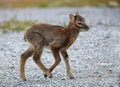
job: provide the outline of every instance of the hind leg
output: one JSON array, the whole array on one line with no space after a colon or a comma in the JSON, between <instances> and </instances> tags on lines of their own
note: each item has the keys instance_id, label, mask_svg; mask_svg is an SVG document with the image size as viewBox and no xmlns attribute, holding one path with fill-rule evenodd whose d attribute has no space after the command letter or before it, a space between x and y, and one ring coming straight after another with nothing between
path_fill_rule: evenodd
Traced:
<instances>
[{"instance_id":1,"label":"hind leg","mask_svg":"<svg viewBox=\"0 0 120 87\"><path fill-rule=\"evenodd\" d=\"M29 57L33 55L34 50L32 48L28 48L25 52L21 54L20 63L20 74L22 78L22 80L26 81L24 80L26 80L25 73L25 65L26 61Z\"/></svg>"},{"instance_id":2,"label":"hind leg","mask_svg":"<svg viewBox=\"0 0 120 87\"><path fill-rule=\"evenodd\" d=\"M34 61L41 70L50 78L52 78L52 74L50 72L43 64L40 58L41 54L42 54L42 50L36 50L34 54L33 59Z\"/></svg>"},{"instance_id":3,"label":"hind leg","mask_svg":"<svg viewBox=\"0 0 120 87\"><path fill-rule=\"evenodd\" d=\"M51 79L52 75L50 72L43 64L40 57L41 57L42 52L45 45L46 45L46 41L44 37L39 33L32 33L31 36L32 34L32 38L29 40L31 40L31 44L33 44L34 48L34 54L33 59L34 61L37 65L44 73L48 75L48 77L50 77Z\"/></svg>"}]
</instances>

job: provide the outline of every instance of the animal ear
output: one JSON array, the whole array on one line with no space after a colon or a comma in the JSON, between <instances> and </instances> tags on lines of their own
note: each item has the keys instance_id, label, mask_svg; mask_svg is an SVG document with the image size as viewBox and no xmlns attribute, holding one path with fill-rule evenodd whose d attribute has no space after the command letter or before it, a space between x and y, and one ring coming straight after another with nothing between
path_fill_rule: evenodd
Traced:
<instances>
[{"instance_id":1,"label":"animal ear","mask_svg":"<svg viewBox=\"0 0 120 87\"><path fill-rule=\"evenodd\" d=\"M75 18L73 14L69 14L70 19L71 23L72 21L73 23Z\"/></svg>"}]
</instances>

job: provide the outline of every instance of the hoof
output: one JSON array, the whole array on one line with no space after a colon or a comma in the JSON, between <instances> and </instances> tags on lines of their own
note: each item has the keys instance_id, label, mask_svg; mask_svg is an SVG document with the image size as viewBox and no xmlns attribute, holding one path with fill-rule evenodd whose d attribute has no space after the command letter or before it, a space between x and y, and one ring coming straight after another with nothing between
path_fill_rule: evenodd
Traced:
<instances>
[{"instance_id":1,"label":"hoof","mask_svg":"<svg viewBox=\"0 0 120 87\"><path fill-rule=\"evenodd\" d=\"M70 77L70 79L74 79L74 77Z\"/></svg>"},{"instance_id":2,"label":"hoof","mask_svg":"<svg viewBox=\"0 0 120 87\"><path fill-rule=\"evenodd\" d=\"M26 81L26 79L21 79L24 81Z\"/></svg>"},{"instance_id":3,"label":"hoof","mask_svg":"<svg viewBox=\"0 0 120 87\"><path fill-rule=\"evenodd\" d=\"M49 77L48 75L49 78L53 78L53 77L52 73Z\"/></svg>"},{"instance_id":4,"label":"hoof","mask_svg":"<svg viewBox=\"0 0 120 87\"><path fill-rule=\"evenodd\" d=\"M46 77L50 78L54 78L53 77L51 73L49 76L46 74L44 74L44 78L48 78Z\"/></svg>"},{"instance_id":5,"label":"hoof","mask_svg":"<svg viewBox=\"0 0 120 87\"><path fill-rule=\"evenodd\" d=\"M44 74L44 78L47 78L47 74Z\"/></svg>"}]
</instances>

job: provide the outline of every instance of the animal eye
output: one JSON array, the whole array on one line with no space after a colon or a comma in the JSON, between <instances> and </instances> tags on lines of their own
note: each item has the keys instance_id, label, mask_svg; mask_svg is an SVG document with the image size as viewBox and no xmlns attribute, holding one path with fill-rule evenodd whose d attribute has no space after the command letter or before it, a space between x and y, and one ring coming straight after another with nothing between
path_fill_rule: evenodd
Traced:
<instances>
[{"instance_id":1,"label":"animal eye","mask_svg":"<svg viewBox=\"0 0 120 87\"><path fill-rule=\"evenodd\" d=\"M78 23L78 25L82 25L82 23Z\"/></svg>"},{"instance_id":2,"label":"animal eye","mask_svg":"<svg viewBox=\"0 0 120 87\"><path fill-rule=\"evenodd\" d=\"M77 25L78 27L82 27L82 23L80 22L78 22Z\"/></svg>"}]
</instances>

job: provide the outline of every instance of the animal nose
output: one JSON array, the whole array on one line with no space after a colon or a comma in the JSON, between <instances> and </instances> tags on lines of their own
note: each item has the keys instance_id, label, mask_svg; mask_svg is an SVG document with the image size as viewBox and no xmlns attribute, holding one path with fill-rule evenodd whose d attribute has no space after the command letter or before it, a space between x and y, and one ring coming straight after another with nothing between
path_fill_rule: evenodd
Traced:
<instances>
[{"instance_id":1,"label":"animal nose","mask_svg":"<svg viewBox=\"0 0 120 87\"><path fill-rule=\"evenodd\" d=\"M89 30L89 28L86 24L86 29Z\"/></svg>"}]
</instances>

